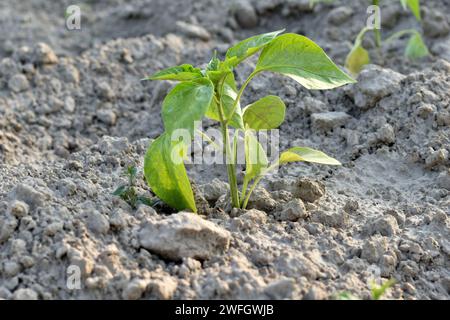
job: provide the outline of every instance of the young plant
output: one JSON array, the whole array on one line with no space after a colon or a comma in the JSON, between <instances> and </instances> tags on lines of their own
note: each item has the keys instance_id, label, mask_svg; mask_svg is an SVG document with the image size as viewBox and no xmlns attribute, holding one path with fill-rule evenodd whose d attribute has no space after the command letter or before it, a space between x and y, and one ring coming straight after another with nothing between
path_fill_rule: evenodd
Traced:
<instances>
[{"instance_id":1,"label":"young plant","mask_svg":"<svg viewBox=\"0 0 450 320\"><path fill-rule=\"evenodd\" d=\"M422 37L419 31L415 29L409 29L400 31L395 33L383 41L380 29L365 27L360 32L356 38L354 45L347 57L345 65L348 70L354 75L357 75L365 65L370 63L370 56L367 50L363 47L362 42L366 33L373 30L374 34L376 47L380 49L384 44L388 44L404 36L408 36L410 37L407 45L405 49L405 56L412 60L421 58L429 55L428 49L422 38ZM420 0L400 0L401 4L406 10L407 6L412 12L418 21L421 21L420 6ZM372 5L379 6L379 0L372 0Z\"/></svg>"},{"instance_id":2,"label":"young plant","mask_svg":"<svg viewBox=\"0 0 450 320\"><path fill-rule=\"evenodd\" d=\"M222 137L222 150L226 163L232 206L236 208L245 208L253 191L263 176L278 166L291 162L309 162L332 165L341 165L338 161L317 150L305 147L295 147L283 152L277 161L270 163L261 144L256 139L254 131L277 128L283 122L286 107L279 97L267 96L241 109L240 101L245 89L253 78L263 72L273 72L288 76L308 89L329 89L355 82L352 78L340 70L316 43L303 36L295 34L281 34L283 30L250 37L228 49L225 58L221 61L215 54L204 70L185 64L165 69L147 78L149 80L171 80L180 82L167 95L162 104L162 116L165 132L150 145L146 154L144 164L144 174L152 190L159 198L172 207L179 210L189 209L197 212L192 189L183 162L175 160L173 156L184 157L195 131L194 122L199 121L204 117L217 121L220 125ZM233 71L241 62L261 51L256 67L238 90ZM242 189L239 193L236 175L237 141L239 132L244 134L246 169ZM181 129L188 132L189 139L180 139L174 132ZM234 128L235 132L231 140L230 127Z\"/></svg>"},{"instance_id":3,"label":"young plant","mask_svg":"<svg viewBox=\"0 0 450 320\"><path fill-rule=\"evenodd\" d=\"M123 200L128 203L131 207L135 209L139 203L142 203L149 206L153 206L154 204L152 200L144 196L138 195L135 189L137 172L137 168L134 166L128 166L126 173L128 177L128 184L119 186L112 194L118 196Z\"/></svg>"}]
</instances>

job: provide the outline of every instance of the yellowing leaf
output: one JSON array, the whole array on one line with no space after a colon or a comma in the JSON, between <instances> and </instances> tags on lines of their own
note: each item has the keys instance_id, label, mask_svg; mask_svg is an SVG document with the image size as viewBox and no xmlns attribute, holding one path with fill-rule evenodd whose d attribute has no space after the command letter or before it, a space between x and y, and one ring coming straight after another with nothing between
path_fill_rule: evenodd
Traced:
<instances>
[{"instance_id":1,"label":"yellowing leaf","mask_svg":"<svg viewBox=\"0 0 450 320\"><path fill-rule=\"evenodd\" d=\"M358 45L357 43L357 45L353 47L353 48L347 56L345 66L347 70L349 70L352 75L353 75L357 76L364 66L370 63L370 57L368 51L363 48L360 44Z\"/></svg>"},{"instance_id":2,"label":"yellowing leaf","mask_svg":"<svg viewBox=\"0 0 450 320\"><path fill-rule=\"evenodd\" d=\"M306 147L294 147L289 149L281 154L279 161L280 164L283 164L291 162L309 162L322 164L333 165L342 165L339 161L335 159L330 157L323 152Z\"/></svg>"}]
</instances>

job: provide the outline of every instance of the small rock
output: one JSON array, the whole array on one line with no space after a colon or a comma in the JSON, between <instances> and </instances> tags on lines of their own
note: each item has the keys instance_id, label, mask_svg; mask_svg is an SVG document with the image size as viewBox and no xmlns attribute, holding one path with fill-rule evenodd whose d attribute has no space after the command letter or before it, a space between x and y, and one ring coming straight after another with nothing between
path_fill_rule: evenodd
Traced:
<instances>
[{"instance_id":1,"label":"small rock","mask_svg":"<svg viewBox=\"0 0 450 320\"><path fill-rule=\"evenodd\" d=\"M38 191L34 188L26 184L19 184L12 190L10 194L10 198L16 200L20 200L24 202L29 205L30 209L35 209L35 208L43 206L44 200L44 195L40 192Z\"/></svg>"},{"instance_id":2,"label":"small rock","mask_svg":"<svg viewBox=\"0 0 450 320\"><path fill-rule=\"evenodd\" d=\"M294 222L299 220L300 219L304 219L308 217L309 216L308 212L307 212L303 202L299 199L294 199L283 205L283 210L275 213L275 218L282 221L292 221Z\"/></svg>"},{"instance_id":3,"label":"small rock","mask_svg":"<svg viewBox=\"0 0 450 320\"><path fill-rule=\"evenodd\" d=\"M211 34L204 28L198 25L196 25L188 23L181 21L177 21L176 24L180 32L184 33L186 36L194 38L198 38L205 41L209 41L211 38Z\"/></svg>"},{"instance_id":4,"label":"small rock","mask_svg":"<svg viewBox=\"0 0 450 320\"><path fill-rule=\"evenodd\" d=\"M303 298L305 300L323 300L327 299L328 295L326 291L322 288L318 286L312 286Z\"/></svg>"},{"instance_id":5,"label":"small rock","mask_svg":"<svg viewBox=\"0 0 450 320\"><path fill-rule=\"evenodd\" d=\"M329 131L336 128L344 126L351 118L347 113L343 112L326 112L324 113L315 113L311 115L312 127L317 130Z\"/></svg>"},{"instance_id":6,"label":"small rock","mask_svg":"<svg viewBox=\"0 0 450 320\"><path fill-rule=\"evenodd\" d=\"M430 155L426 158L425 163L426 167L431 169L431 168L443 165L448 161L449 155L448 151L445 149L440 149L435 151L431 150Z\"/></svg>"},{"instance_id":7,"label":"small rock","mask_svg":"<svg viewBox=\"0 0 450 320\"><path fill-rule=\"evenodd\" d=\"M95 89L100 98L105 99L103 100L109 101L113 100L115 98L115 94L108 83L104 81L102 81L98 83Z\"/></svg>"},{"instance_id":8,"label":"small rock","mask_svg":"<svg viewBox=\"0 0 450 320\"><path fill-rule=\"evenodd\" d=\"M268 212L274 210L277 204L275 200L271 197L270 193L265 189L261 187L257 187L253 192L250 197L247 208L252 209L257 209L262 210Z\"/></svg>"},{"instance_id":9,"label":"small rock","mask_svg":"<svg viewBox=\"0 0 450 320\"><path fill-rule=\"evenodd\" d=\"M0 244L8 240L14 232L17 227L18 223L17 219L13 217L8 218L0 216Z\"/></svg>"},{"instance_id":10,"label":"small rock","mask_svg":"<svg viewBox=\"0 0 450 320\"><path fill-rule=\"evenodd\" d=\"M210 258L211 256L221 254L228 249L231 237L230 233L213 223L205 220L195 214L187 212L182 212L172 215L163 220L153 219L150 218L145 226L140 230L139 235L140 242L143 247L166 258L174 260L180 260L187 257L204 260Z\"/></svg>"},{"instance_id":11,"label":"small rock","mask_svg":"<svg viewBox=\"0 0 450 320\"><path fill-rule=\"evenodd\" d=\"M378 263L378 262L381 258L385 252L387 247L387 243L386 239L381 237L376 237L378 238L373 238L365 242L362 248L361 254L361 258L366 260L370 263Z\"/></svg>"},{"instance_id":12,"label":"small rock","mask_svg":"<svg viewBox=\"0 0 450 320\"><path fill-rule=\"evenodd\" d=\"M247 1L240 1L235 4L234 11L234 13L236 20L241 27L245 29L255 28L258 24L258 17L256 12L252 5Z\"/></svg>"},{"instance_id":13,"label":"small rock","mask_svg":"<svg viewBox=\"0 0 450 320\"><path fill-rule=\"evenodd\" d=\"M323 196L325 195L325 188L324 184L318 181L307 178L300 178L296 183L295 188L293 191L293 195L298 198L302 199L304 201L308 202L313 203Z\"/></svg>"},{"instance_id":14,"label":"small rock","mask_svg":"<svg viewBox=\"0 0 450 320\"><path fill-rule=\"evenodd\" d=\"M55 53L54 52L47 44L43 43L38 43L34 49L33 52L33 60L35 64L40 65L50 64L54 64L58 63L58 59Z\"/></svg>"},{"instance_id":15,"label":"small rock","mask_svg":"<svg viewBox=\"0 0 450 320\"><path fill-rule=\"evenodd\" d=\"M210 202L216 202L220 197L228 192L228 184L216 178L214 178L211 182L203 185L199 186L199 190L203 195L206 200Z\"/></svg>"},{"instance_id":16,"label":"small rock","mask_svg":"<svg viewBox=\"0 0 450 320\"><path fill-rule=\"evenodd\" d=\"M353 15L353 10L351 7L343 6L342 7L338 7L330 11L328 15L328 21L332 24L338 26L349 20L348 19Z\"/></svg>"},{"instance_id":17,"label":"small rock","mask_svg":"<svg viewBox=\"0 0 450 320\"><path fill-rule=\"evenodd\" d=\"M391 144L395 142L395 134L394 130L392 126L388 124L386 124L380 128L376 133L378 141L387 144Z\"/></svg>"},{"instance_id":18,"label":"small rock","mask_svg":"<svg viewBox=\"0 0 450 320\"><path fill-rule=\"evenodd\" d=\"M271 283L264 289L264 293L271 299L277 300L288 299L292 299L294 294L296 290L296 285L294 280L290 278L286 278L278 280L277 280Z\"/></svg>"},{"instance_id":19,"label":"small rock","mask_svg":"<svg viewBox=\"0 0 450 320\"><path fill-rule=\"evenodd\" d=\"M319 100L312 97L306 97L303 99L304 107L305 111L307 115L318 113L316 114L324 113L328 110L327 105L323 102Z\"/></svg>"},{"instance_id":20,"label":"small rock","mask_svg":"<svg viewBox=\"0 0 450 320\"><path fill-rule=\"evenodd\" d=\"M359 208L359 203L355 200L351 200L350 198L345 204L343 208L344 211L348 213L352 213L356 212Z\"/></svg>"},{"instance_id":21,"label":"small rock","mask_svg":"<svg viewBox=\"0 0 450 320\"><path fill-rule=\"evenodd\" d=\"M128 283L122 293L122 298L128 300L136 300L140 298L145 291L147 287L148 281L145 281L141 279L134 279L129 283Z\"/></svg>"},{"instance_id":22,"label":"small rock","mask_svg":"<svg viewBox=\"0 0 450 320\"><path fill-rule=\"evenodd\" d=\"M68 96L64 101L64 110L69 113L73 113L75 110L75 101L72 97Z\"/></svg>"},{"instance_id":23,"label":"small rock","mask_svg":"<svg viewBox=\"0 0 450 320\"><path fill-rule=\"evenodd\" d=\"M438 182L438 186L442 188L450 191L450 170L447 170L440 173L437 180Z\"/></svg>"},{"instance_id":24,"label":"small rock","mask_svg":"<svg viewBox=\"0 0 450 320\"><path fill-rule=\"evenodd\" d=\"M450 33L450 26L446 15L442 12L438 10L424 9L424 19L422 20L423 28L424 32L427 37L435 38L445 36Z\"/></svg>"},{"instance_id":25,"label":"small rock","mask_svg":"<svg viewBox=\"0 0 450 320\"><path fill-rule=\"evenodd\" d=\"M17 74L13 76L12 76L8 82L8 88L12 91L16 93L18 93L27 90L29 87L29 83L26 77L22 74Z\"/></svg>"},{"instance_id":26,"label":"small rock","mask_svg":"<svg viewBox=\"0 0 450 320\"><path fill-rule=\"evenodd\" d=\"M311 220L314 222L319 222L327 226L337 228L343 228L347 226L348 224L348 215L345 211L333 212L327 212L320 210L311 213Z\"/></svg>"},{"instance_id":27,"label":"small rock","mask_svg":"<svg viewBox=\"0 0 450 320\"><path fill-rule=\"evenodd\" d=\"M29 288L22 288L17 290L16 290L13 295L13 300L37 300L38 298L38 294L33 290Z\"/></svg>"},{"instance_id":28,"label":"small rock","mask_svg":"<svg viewBox=\"0 0 450 320\"><path fill-rule=\"evenodd\" d=\"M253 224L254 225L258 225L265 224L267 221L267 215L265 212L255 209L250 209L252 210L248 210L243 214L239 216L240 219L245 220Z\"/></svg>"},{"instance_id":29,"label":"small rock","mask_svg":"<svg viewBox=\"0 0 450 320\"><path fill-rule=\"evenodd\" d=\"M111 126L115 124L117 120L117 117L114 111L106 109L101 109L97 111L97 118L102 122L106 124Z\"/></svg>"},{"instance_id":30,"label":"small rock","mask_svg":"<svg viewBox=\"0 0 450 320\"><path fill-rule=\"evenodd\" d=\"M177 282L174 277L168 276L164 276L163 278L150 281L148 285L148 289L151 295L152 295L157 299L164 300L168 300L172 298L177 288L178 283Z\"/></svg>"},{"instance_id":31,"label":"small rock","mask_svg":"<svg viewBox=\"0 0 450 320\"><path fill-rule=\"evenodd\" d=\"M104 215L97 211L93 211L88 214L87 222L88 228L92 231L96 233L102 234L106 234L109 230L110 226L108 220Z\"/></svg>"},{"instance_id":32,"label":"small rock","mask_svg":"<svg viewBox=\"0 0 450 320\"><path fill-rule=\"evenodd\" d=\"M27 215L28 215L29 209L29 208L28 204L27 204L22 201L18 200L15 200L11 202L8 207L8 212L14 216L18 218L21 218Z\"/></svg>"},{"instance_id":33,"label":"small rock","mask_svg":"<svg viewBox=\"0 0 450 320\"><path fill-rule=\"evenodd\" d=\"M389 95L399 88L400 83L405 77L405 76L390 69L386 69L375 65L369 65L364 67L364 68L359 75L358 82L351 87L353 91L352 92L356 106L364 110L366 110L372 107L381 99Z\"/></svg>"},{"instance_id":34,"label":"small rock","mask_svg":"<svg viewBox=\"0 0 450 320\"><path fill-rule=\"evenodd\" d=\"M384 236L388 236L388 237L396 235L399 231L399 227L397 221L395 217L391 215L386 215L384 216L379 218L372 222L368 227L368 231L370 235L376 234L378 233Z\"/></svg>"}]
</instances>

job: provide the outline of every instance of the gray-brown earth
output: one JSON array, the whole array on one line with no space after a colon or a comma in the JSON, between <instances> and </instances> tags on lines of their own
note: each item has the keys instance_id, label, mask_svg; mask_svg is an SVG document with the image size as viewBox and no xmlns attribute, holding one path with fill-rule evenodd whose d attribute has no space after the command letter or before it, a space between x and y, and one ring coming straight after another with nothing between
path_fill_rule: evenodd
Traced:
<instances>
[{"instance_id":1,"label":"gray-brown earth","mask_svg":"<svg viewBox=\"0 0 450 320\"><path fill-rule=\"evenodd\" d=\"M245 298L280 299L327 299L346 291L366 299L370 298L369 281L381 282L393 277L398 282L385 297L396 299L449 299L450 291L450 158L450 3L446 0L436 0L423 2L424 21L420 24L395 1L387 1L382 11L384 35L412 26L422 27L432 56L412 63L401 54L406 41L399 41L383 51L383 60L371 49L376 65L365 67L356 84L329 91L307 91L291 80L271 74L258 76L243 99L246 104L266 94L279 94L288 106L286 122L281 126L281 147L300 145L321 149L344 163L341 168L296 164L282 168L278 175L268 177L252 199L251 210L227 212L226 179L223 166L188 166L204 215L200 218L190 213L173 213L164 206L133 208L111 193L127 180L122 173L130 163L142 168L143 155L150 141L163 131L159 113L163 97L173 84L139 81L142 77L162 68L185 62L200 65L207 62L214 48L222 55L230 44L251 35L283 28L306 35L318 42L337 63L342 64L355 35L364 24L366 6L360 1L337 1L332 5L318 5L312 10L306 0L221 1L217 0L185 1L136 0L82 1L82 31L65 30L64 11L71 1L7 1L0 3L0 147L0 299L110 298L115 299L234 299ZM71 264L81 268L81 289L67 287ZM242 81L256 61L252 58L237 70L237 80ZM141 175L137 185L140 194L152 196Z\"/></svg>"}]
</instances>

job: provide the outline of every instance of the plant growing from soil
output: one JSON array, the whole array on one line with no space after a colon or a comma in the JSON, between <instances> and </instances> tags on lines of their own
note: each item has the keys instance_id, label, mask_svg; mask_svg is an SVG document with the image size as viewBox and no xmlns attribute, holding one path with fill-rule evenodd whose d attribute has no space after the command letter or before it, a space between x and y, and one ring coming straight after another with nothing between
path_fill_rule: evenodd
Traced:
<instances>
[{"instance_id":1,"label":"plant growing from soil","mask_svg":"<svg viewBox=\"0 0 450 320\"><path fill-rule=\"evenodd\" d=\"M356 38L353 46L346 58L345 66L353 75L357 75L362 69L366 65L370 63L371 59L368 51L364 48L362 43L365 36L369 31L373 31L376 46L379 51L383 46L393 42L396 40L405 36L409 36L409 40L405 49L405 56L412 60L421 58L429 55L429 51L423 40L420 32L415 29L408 29L399 31L393 34L383 41L380 29L369 27L364 27L359 33ZM409 8L415 17L417 21L421 21L420 0L400 0L402 6L405 9ZM319 2L331 3L335 0L311 0L309 4L313 5ZM372 0L372 5L379 6L380 4L380 0Z\"/></svg>"},{"instance_id":2,"label":"plant growing from soil","mask_svg":"<svg viewBox=\"0 0 450 320\"><path fill-rule=\"evenodd\" d=\"M142 196L137 193L135 188L136 184L136 179L138 171L135 166L128 166L126 172L128 179L128 184L122 185L117 188L112 194L118 196L123 200L128 203L131 207L135 209L139 203L141 203L149 206L153 206L154 202L150 199L148 197Z\"/></svg>"},{"instance_id":3,"label":"plant growing from soil","mask_svg":"<svg viewBox=\"0 0 450 320\"><path fill-rule=\"evenodd\" d=\"M324 153L307 147L295 147L282 152L278 160L270 164L265 151L256 138L255 131L278 128L283 122L286 108L281 99L275 96L267 96L241 109L240 100L247 86L254 77L263 72L273 72L288 76L308 89L329 89L356 82L337 67L319 46L306 37L296 34L281 34L283 30L251 37L228 49L224 60L220 60L215 54L203 70L188 64L173 67L160 71L145 79L152 80L171 80L180 82L167 95L162 104L162 117L165 128L165 132L151 143L146 154L144 164L144 172L146 179L152 190L159 198L172 207L179 210L189 209L195 212L197 211L192 190L183 161L174 161L173 155L186 156L188 141L172 138L173 133L178 129L187 130L191 138L195 132L194 123L205 117L216 121L220 124L222 137L222 150L226 163L232 207L245 209L253 191L264 175L283 164L300 161L331 165L340 165L339 161L328 156ZM256 67L238 90L233 71L241 62L261 51ZM239 133L243 133L245 148L245 160L246 168L242 189L239 193L236 174L237 142ZM234 128L234 135L230 137L230 127Z\"/></svg>"}]
</instances>

